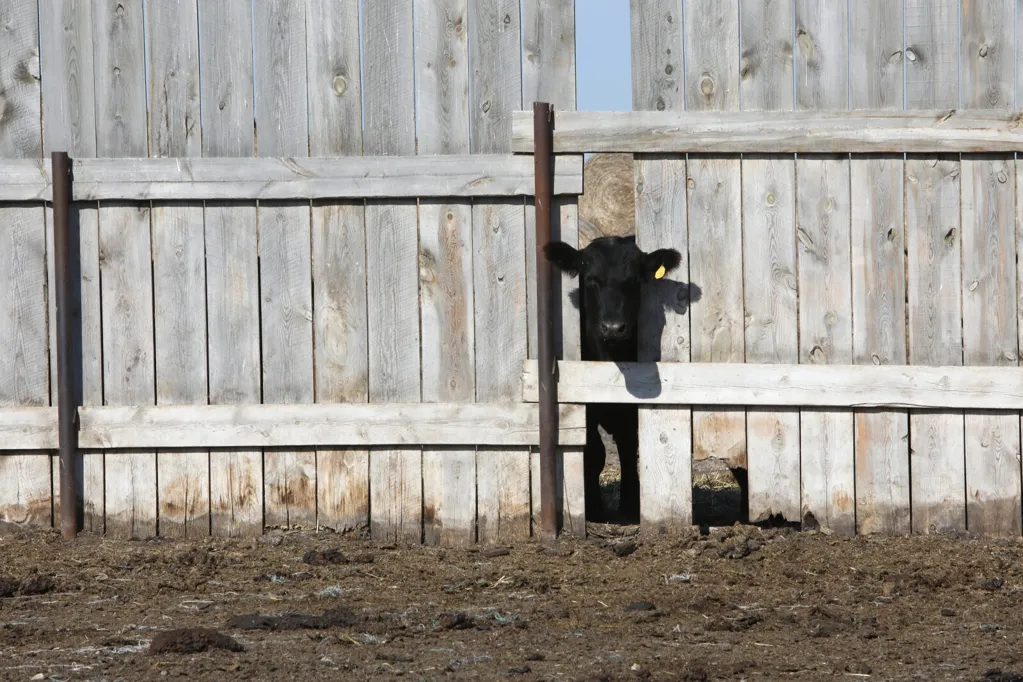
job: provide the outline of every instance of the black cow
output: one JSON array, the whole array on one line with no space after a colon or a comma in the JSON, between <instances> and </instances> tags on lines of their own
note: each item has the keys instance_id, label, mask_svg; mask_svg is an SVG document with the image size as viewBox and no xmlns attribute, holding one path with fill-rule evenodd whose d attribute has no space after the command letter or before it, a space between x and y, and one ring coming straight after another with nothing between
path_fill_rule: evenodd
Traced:
<instances>
[{"instance_id":1,"label":"black cow","mask_svg":"<svg viewBox=\"0 0 1023 682\"><path fill-rule=\"evenodd\" d=\"M660 249L648 254L638 248L633 237L603 237L593 240L585 249L578 250L563 242L551 242L544 247L546 259L559 269L579 278L580 288L579 304L582 330L582 360L595 361L633 362L637 360L637 327L642 283L659 278L678 267L682 257L676 249ZM606 451L598 431L598 425L604 428L617 444L621 466L620 515L627 519L639 520L638 435L638 410L635 404L589 404L587 408L587 434L584 455L584 477L587 520L603 520L599 476L605 464Z\"/></svg>"}]
</instances>

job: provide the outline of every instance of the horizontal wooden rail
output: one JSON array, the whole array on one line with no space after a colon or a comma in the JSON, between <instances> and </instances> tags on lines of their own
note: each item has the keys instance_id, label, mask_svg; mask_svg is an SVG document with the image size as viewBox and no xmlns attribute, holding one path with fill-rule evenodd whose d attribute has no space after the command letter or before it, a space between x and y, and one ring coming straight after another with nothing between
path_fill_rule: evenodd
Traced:
<instances>
[{"instance_id":1,"label":"horizontal wooden rail","mask_svg":"<svg viewBox=\"0 0 1023 682\"><path fill-rule=\"evenodd\" d=\"M631 403L748 406L796 406L814 408L901 408L999 410L1023 410L1023 367L867 365L805 365L721 363L627 363L559 361L557 365L559 401L563 403ZM538 401L536 360L527 360L523 372L523 399L528 402Z\"/></svg>"},{"instance_id":2,"label":"horizontal wooden rail","mask_svg":"<svg viewBox=\"0 0 1023 682\"><path fill-rule=\"evenodd\" d=\"M283 158L73 158L73 199L77 201L112 200L236 200L531 196L534 191L532 156L509 154ZM0 164L0 201L29 201L52 200L50 159L1 159ZM555 194L582 193L582 156L559 157L555 163Z\"/></svg>"},{"instance_id":3,"label":"horizontal wooden rail","mask_svg":"<svg viewBox=\"0 0 1023 682\"><path fill-rule=\"evenodd\" d=\"M707 153L944 153L1023 151L1023 137L1018 110L893 110L730 112L624 111L559 111L555 113L554 152ZM532 115L527 111L517 111L513 113L512 151L531 152L533 147Z\"/></svg>"},{"instance_id":4,"label":"horizontal wooden rail","mask_svg":"<svg viewBox=\"0 0 1023 682\"><path fill-rule=\"evenodd\" d=\"M143 407L79 407L81 449L131 448L135 449L178 448L415 445L479 445L524 446L539 444L539 413L536 404L492 404L422 403L414 404L199 405ZM57 408L0 408L0 450L56 449L57 445ZM585 443L585 418L582 406L568 405L560 407L560 445L581 445Z\"/></svg>"}]
</instances>

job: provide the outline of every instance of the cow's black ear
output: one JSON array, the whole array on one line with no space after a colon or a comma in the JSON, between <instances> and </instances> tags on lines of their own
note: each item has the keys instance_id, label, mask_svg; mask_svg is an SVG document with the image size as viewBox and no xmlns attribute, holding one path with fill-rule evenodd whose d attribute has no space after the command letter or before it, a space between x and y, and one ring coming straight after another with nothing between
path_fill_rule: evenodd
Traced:
<instances>
[{"instance_id":1,"label":"cow's black ear","mask_svg":"<svg viewBox=\"0 0 1023 682\"><path fill-rule=\"evenodd\" d=\"M681 255L676 249L660 249L645 255L645 269L648 277L660 278L676 269L681 263Z\"/></svg>"},{"instance_id":2,"label":"cow's black ear","mask_svg":"<svg viewBox=\"0 0 1023 682\"><path fill-rule=\"evenodd\" d=\"M544 246L544 254L548 261L561 270L573 276L577 275L581 267L581 252L568 244L561 241L553 241Z\"/></svg>"}]
</instances>

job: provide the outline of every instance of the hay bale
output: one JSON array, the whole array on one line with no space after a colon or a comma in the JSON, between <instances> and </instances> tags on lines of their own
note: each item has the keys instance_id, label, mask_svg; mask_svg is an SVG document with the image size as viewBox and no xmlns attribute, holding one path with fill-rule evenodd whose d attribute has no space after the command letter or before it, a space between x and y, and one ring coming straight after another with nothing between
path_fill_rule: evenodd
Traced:
<instances>
[{"instance_id":1,"label":"hay bale","mask_svg":"<svg viewBox=\"0 0 1023 682\"><path fill-rule=\"evenodd\" d=\"M625 153L593 154L584 167L584 193L579 196L580 247L584 247L599 236L626 236L635 234L635 209L633 155Z\"/></svg>"}]
</instances>

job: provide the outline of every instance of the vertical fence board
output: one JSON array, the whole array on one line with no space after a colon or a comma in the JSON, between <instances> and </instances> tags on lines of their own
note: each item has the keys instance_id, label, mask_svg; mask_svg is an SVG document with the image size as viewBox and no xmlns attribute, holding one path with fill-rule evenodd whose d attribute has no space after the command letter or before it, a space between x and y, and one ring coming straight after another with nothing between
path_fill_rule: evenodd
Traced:
<instances>
[{"instance_id":1,"label":"vertical fence board","mask_svg":"<svg viewBox=\"0 0 1023 682\"><path fill-rule=\"evenodd\" d=\"M903 364L907 363L903 162L901 155L856 156L850 163L852 202L853 324L853 362L859 364ZM906 534L910 528L909 439L908 413L872 410L855 413L855 461L857 529L862 533ZM851 84L851 106L855 108L901 109L903 104L903 0L880 0L874 3L851 3L851 72L856 75Z\"/></svg>"},{"instance_id":2,"label":"vertical fence board","mask_svg":"<svg viewBox=\"0 0 1023 682\"><path fill-rule=\"evenodd\" d=\"M43 114L44 155L54 151L66 151L73 157L92 157L96 155L96 114L93 81L93 28L91 6L67 0L40 0L40 66ZM81 327L80 345L74 348L74 355L81 358L82 401L86 405L101 405L103 401L98 216L95 204L78 205L73 232L77 233L80 245L80 271L73 284L81 302L78 311ZM104 455L97 452L82 452L80 465L81 501L83 508L83 530L102 533L104 526ZM52 209L46 209L50 367L51 404L57 404L57 388L55 282ZM59 486L59 460L53 456L53 471ZM55 506L60 499L55 495Z\"/></svg>"},{"instance_id":3,"label":"vertical fence board","mask_svg":"<svg viewBox=\"0 0 1023 682\"><path fill-rule=\"evenodd\" d=\"M152 405L155 399L155 377L153 301L151 259L150 206L143 204L106 204L99 207L99 223L103 337L104 403L108 405ZM94 4L95 78L97 109L97 155L105 157L143 157L148 155L146 108L143 9L142 0L102 0ZM129 451L105 454L106 533L113 536L143 537L157 534L156 453L149 451Z\"/></svg>"},{"instance_id":4,"label":"vertical fence board","mask_svg":"<svg viewBox=\"0 0 1023 682\"><path fill-rule=\"evenodd\" d=\"M263 375L263 401L269 403L312 403L314 398L313 377L310 202L260 202L259 212L261 343ZM257 151L260 156L308 156L307 73L306 61L306 14L304 4L270 1L255 4L254 37L260 48L255 51L254 74L256 98ZM263 454L265 525L313 527L316 522L316 457L314 449L266 449Z\"/></svg>"},{"instance_id":5,"label":"vertical fence board","mask_svg":"<svg viewBox=\"0 0 1023 682\"><path fill-rule=\"evenodd\" d=\"M312 245L314 364L317 402L366 402L368 398L368 361L365 210L363 202L315 202L312 208ZM315 18L317 29L307 34L309 121L309 152L314 156L362 155L362 98L358 3L336 3L331 0L311 0L306 16ZM317 524L343 532L369 523L369 452L364 449L321 449L316 452Z\"/></svg>"},{"instance_id":6,"label":"vertical fence board","mask_svg":"<svg viewBox=\"0 0 1023 682\"><path fill-rule=\"evenodd\" d=\"M527 354L525 242L521 200L510 199L501 203L476 204L473 208L473 253L476 356L476 398L478 402L515 402L516 392L521 390L521 365ZM480 447L477 454L478 498L478 533L481 542L502 541L529 536L530 529L530 461L527 451Z\"/></svg>"},{"instance_id":7,"label":"vertical fence board","mask_svg":"<svg viewBox=\"0 0 1023 682\"><path fill-rule=\"evenodd\" d=\"M523 360L528 352L526 246L523 199L488 204L481 201L473 203L473 263L476 366L476 401L515 401L518 383L508 383L511 362ZM509 151L512 112L523 106L519 0L473 0L468 6L470 47L470 152L475 153L499 153ZM480 543L521 539L530 535L530 458L528 449L479 448L476 456L477 496L477 534ZM486 283L495 282L500 274L507 298L496 297ZM479 240L486 235L487 243L501 247L497 254ZM496 346L503 338L504 354ZM495 272L494 267L504 267L503 273Z\"/></svg>"},{"instance_id":8,"label":"vertical fence board","mask_svg":"<svg viewBox=\"0 0 1023 682\"><path fill-rule=\"evenodd\" d=\"M911 364L939 365L962 365L960 182L960 157L908 155L905 164L909 339L909 360ZM964 418L962 412L910 411L912 531L918 533L965 528ZM906 108L957 107L959 100L959 4L957 0L906 0Z\"/></svg>"},{"instance_id":9,"label":"vertical fence board","mask_svg":"<svg viewBox=\"0 0 1023 682\"><path fill-rule=\"evenodd\" d=\"M689 239L686 193L678 190L686 183L686 160L680 156L663 157L644 155L635 162L637 243L646 253L662 248L676 248L682 255L682 261L672 277L645 284L642 289L641 316L642 323L638 333L638 360L645 361L687 362L690 358L690 332L688 310ZM640 490L640 524L644 532L660 533L689 526L692 521L691 411L686 407L640 407L638 414L638 434Z\"/></svg>"},{"instance_id":10,"label":"vertical fence board","mask_svg":"<svg viewBox=\"0 0 1023 682\"><path fill-rule=\"evenodd\" d=\"M254 204L234 202L205 202L206 276L208 319L209 392L211 404L260 403L261 397L257 210ZM202 154L207 157L251 156L254 152L253 105L252 24L251 7L243 3L223 3L212 0L199 0L200 61L202 113ZM220 450L210 454L211 531L217 536L240 536L263 531L263 489L262 456L260 450Z\"/></svg>"},{"instance_id":11,"label":"vertical fence board","mask_svg":"<svg viewBox=\"0 0 1023 682\"><path fill-rule=\"evenodd\" d=\"M0 205L0 290L8 293L0 303L0 348L4 349L0 363L0 406L46 406L50 404L50 374L47 355L47 262L45 216L40 205ZM0 26L4 26L4 59L0 63L0 91L5 101L4 114L0 116L0 158L39 158L42 153L39 71L39 28L35 2L14 2L0 8ZM9 452L0 457L0 479L6 483L0 490L0 532L6 522L22 527L51 525L51 480L52 463L47 453Z\"/></svg>"},{"instance_id":12,"label":"vertical fence board","mask_svg":"<svg viewBox=\"0 0 1023 682\"><path fill-rule=\"evenodd\" d=\"M850 363L852 358L851 286L850 281L850 181L848 156L802 157L796 161L799 289L800 362L827 363ZM802 410L800 417L801 441L801 515L812 514L822 525L845 535L855 531L853 416L850 410ZM845 109L848 105L848 16L845 4L796 0L796 96L799 109Z\"/></svg>"},{"instance_id":13,"label":"vertical fence board","mask_svg":"<svg viewBox=\"0 0 1023 682\"><path fill-rule=\"evenodd\" d=\"M962 155L963 342L964 364L1017 366L1019 358L1015 207L1015 163L1009 156ZM1016 412L972 413L965 415L966 526L969 531L993 535L1021 535L1020 417ZM1013 0L992 0L983 3L971 2L962 4L961 104L967 108L1004 109L1014 107L1015 11Z\"/></svg>"},{"instance_id":14,"label":"vertical fence board","mask_svg":"<svg viewBox=\"0 0 1023 682\"><path fill-rule=\"evenodd\" d=\"M475 393L475 362L473 326L472 212L469 200L423 199L419 209L419 263L422 346L422 399L427 402L473 402ZM452 154L469 152L469 86L467 4L466 0L415 1L416 44L415 48L418 154ZM475 482L475 448L469 447L442 449L423 447L424 538L429 544L462 545L475 542L476 487Z\"/></svg>"},{"instance_id":15,"label":"vertical fence board","mask_svg":"<svg viewBox=\"0 0 1023 682\"><path fill-rule=\"evenodd\" d=\"M746 362L798 363L798 334L794 159L783 157L755 156L746 154L742 162L742 225ZM793 81L793 0L741 0L741 100L743 110L792 110L794 104ZM755 521L778 515L789 521L798 520L800 507L799 456L799 413L797 409L775 410L747 410L748 507L749 519Z\"/></svg>"},{"instance_id":16,"label":"vertical fence board","mask_svg":"<svg viewBox=\"0 0 1023 682\"><path fill-rule=\"evenodd\" d=\"M743 292L741 276L742 252L741 161L737 155L690 155L687 170L690 266L691 279L701 290L700 300L693 303L691 314L692 336L692 360L702 362L743 362L745 358ZM708 0L689 0L685 5L684 31L686 75L685 101L688 110L737 110L739 106L739 20L738 3L721 3ZM693 458L699 460L713 457L721 460L733 469L745 469L747 465L745 412L741 410L713 410L697 408L692 411Z\"/></svg>"},{"instance_id":17,"label":"vertical fence board","mask_svg":"<svg viewBox=\"0 0 1023 682\"><path fill-rule=\"evenodd\" d=\"M686 161L683 155L635 155L634 162L637 243L642 249L676 248L684 259L671 278L642 287L641 320L645 321L638 331L638 360L689 362L691 345L688 291L683 291L675 280L690 280L688 218L686 195ZM640 525L643 532L665 533L674 527L686 527L692 522L692 413L689 407L638 407L638 435L640 491ZM632 60L632 100L634 110L684 110L683 19L680 3L660 0L640 8L634 5L631 12Z\"/></svg>"},{"instance_id":18,"label":"vertical fence board","mask_svg":"<svg viewBox=\"0 0 1023 682\"><path fill-rule=\"evenodd\" d=\"M204 404L208 403L204 221L201 203L154 204L152 217L154 287L156 386L156 404ZM192 157L201 156L197 6L194 0L187 2L154 2L149 5L150 111L151 157ZM209 452L201 449L157 455L158 503L158 529L161 536L191 537L209 535Z\"/></svg>"},{"instance_id":19,"label":"vertical fence board","mask_svg":"<svg viewBox=\"0 0 1023 682\"><path fill-rule=\"evenodd\" d=\"M370 401L420 401L421 393L418 277L417 210L414 200L380 202L367 200L366 212L367 242L367 279L370 345ZM399 0L364 4L362 39L364 66L364 154L414 154L416 148L413 36L413 4ZM374 538L420 542L422 525L422 448L404 448L372 449L370 458L371 530Z\"/></svg>"},{"instance_id":20,"label":"vertical fence board","mask_svg":"<svg viewBox=\"0 0 1023 682\"><path fill-rule=\"evenodd\" d=\"M525 0L522 4L522 108L531 111L534 101L548 101L556 111L576 109L575 26L575 2L550 3L537 0ZM575 447L559 448L557 503L563 514L563 529L579 537L585 536L585 527L582 450ZM568 274L555 272L552 279L552 315L554 319L555 354L559 359L581 359L580 319L578 308L569 295L577 286ZM527 199L525 209L528 352L531 358L537 357L536 300L536 252L535 209L533 201ZM578 247L578 200L574 197L557 197L552 208L551 238ZM537 493L532 500L533 518L539 518L539 478L533 475L532 487ZM539 451L532 447L530 457L535 463L530 470L539 471Z\"/></svg>"}]
</instances>

